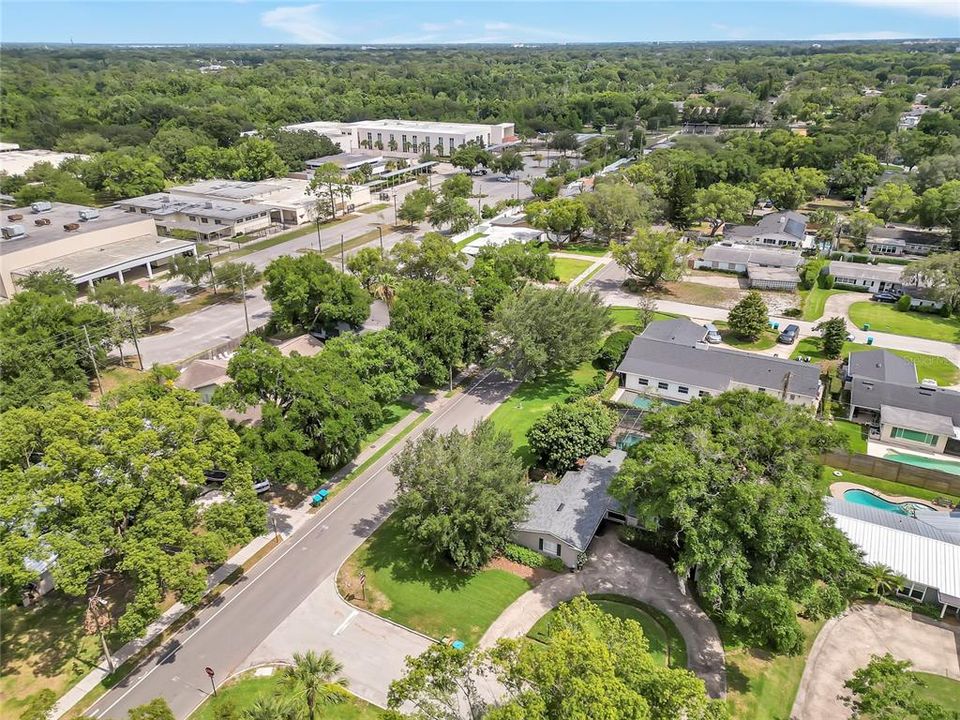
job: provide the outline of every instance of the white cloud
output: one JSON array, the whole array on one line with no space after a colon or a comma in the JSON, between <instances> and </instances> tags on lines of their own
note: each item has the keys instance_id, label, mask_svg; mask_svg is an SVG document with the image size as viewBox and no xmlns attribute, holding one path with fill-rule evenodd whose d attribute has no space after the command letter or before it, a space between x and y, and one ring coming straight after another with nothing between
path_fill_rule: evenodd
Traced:
<instances>
[{"instance_id":1,"label":"white cloud","mask_svg":"<svg viewBox=\"0 0 960 720\"><path fill-rule=\"evenodd\" d=\"M834 0L835 2L891 9L900 9L932 15L960 18L960 5L954 0Z\"/></svg>"},{"instance_id":2,"label":"white cloud","mask_svg":"<svg viewBox=\"0 0 960 720\"><path fill-rule=\"evenodd\" d=\"M810 38L814 40L831 41L838 41L849 40L853 41L864 40L882 40L905 39L917 36L900 31L882 30L876 31L866 31L844 32L831 33L816 35Z\"/></svg>"},{"instance_id":3,"label":"white cloud","mask_svg":"<svg viewBox=\"0 0 960 720\"><path fill-rule=\"evenodd\" d=\"M324 19L321 14L322 6L318 4L300 6L280 6L261 14L260 21L264 27L280 31L291 35L294 42L313 44L321 44L338 43L339 39L333 30L333 25Z\"/></svg>"}]
</instances>

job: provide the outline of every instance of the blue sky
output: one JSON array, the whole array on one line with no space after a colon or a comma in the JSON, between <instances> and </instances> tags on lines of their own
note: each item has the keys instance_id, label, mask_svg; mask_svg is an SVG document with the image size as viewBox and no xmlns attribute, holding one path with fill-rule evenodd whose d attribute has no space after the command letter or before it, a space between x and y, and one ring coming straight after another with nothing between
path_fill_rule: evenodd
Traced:
<instances>
[{"instance_id":1,"label":"blue sky","mask_svg":"<svg viewBox=\"0 0 960 720\"><path fill-rule=\"evenodd\" d=\"M726 0L621 1L587 0L569 1L459 2L390 0L380 1L298 2L294 0L122 0L106 1L0 0L0 38L4 42L152 43L515 43L724 40L813 40L960 37L960 0L756 0L745 2Z\"/></svg>"}]
</instances>

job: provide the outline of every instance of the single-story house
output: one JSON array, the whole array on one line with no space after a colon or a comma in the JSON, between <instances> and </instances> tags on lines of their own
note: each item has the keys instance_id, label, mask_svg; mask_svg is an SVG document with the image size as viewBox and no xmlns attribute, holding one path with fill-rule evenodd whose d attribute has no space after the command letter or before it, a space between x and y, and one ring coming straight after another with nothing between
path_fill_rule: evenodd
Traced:
<instances>
[{"instance_id":1,"label":"single-story house","mask_svg":"<svg viewBox=\"0 0 960 720\"><path fill-rule=\"evenodd\" d=\"M915 518L832 498L826 498L827 510L838 528L863 552L865 563L884 565L904 577L908 582L897 590L897 594L918 601L941 605L941 618L949 609L960 616L960 550L956 530L948 533L924 521L925 516L943 516L947 514L934 511L917 511ZM956 517L956 524L960 526L960 517Z\"/></svg>"},{"instance_id":2,"label":"single-story house","mask_svg":"<svg viewBox=\"0 0 960 720\"><path fill-rule=\"evenodd\" d=\"M755 244L776 247L785 247L798 249L807 246L806 237L807 217L794 211L770 213L761 218L756 225L726 225L723 232L725 240L746 244Z\"/></svg>"},{"instance_id":3,"label":"single-story house","mask_svg":"<svg viewBox=\"0 0 960 720\"><path fill-rule=\"evenodd\" d=\"M749 265L764 267L796 269L804 262L799 252L794 251L740 244L725 241L711 245L704 250L702 256L694 261L694 269L724 270L742 273L747 273Z\"/></svg>"},{"instance_id":4,"label":"single-story house","mask_svg":"<svg viewBox=\"0 0 960 720\"><path fill-rule=\"evenodd\" d=\"M608 493L610 484L626 457L624 450L613 450L606 456L594 455L587 459L581 470L569 470L557 484L540 483L534 484L534 496L528 508L527 519L515 526L513 538L516 543L550 556L560 558L568 568L577 568L579 556L586 551L604 518L625 524L628 519L619 502Z\"/></svg>"},{"instance_id":5,"label":"single-story house","mask_svg":"<svg viewBox=\"0 0 960 720\"><path fill-rule=\"evenodd\" d=\"M727 391L744 388L769 394L790 403L816 408L821 396L820 368L816 365L787 359L744 352L705 343L706 328L685 318L651 322L641 335L635 337L617 370L621 387L627 390L676 402L689 402L696 397L706 397Z\"/></svg>"},{"instance_id":6,"label":"single-story house","mask_svg":"<svg viewBox=\"0 0 960 720\"><path fill-rule=\"evenodd\" d=\"M853 286L872 292L880 292L886 290L898 290L903 288L902 280L903 266L888 264L857 263L834 260L828 264L828 273L834 277L835 284Z\"/></svg>"},{"instance_id":7,"label":"single-story house","mask_svg":"<svg viewBox=\"0 0 960 720\"><path fill-rule=\"evenodd\" d=\"M877 227L870 231L866 239L866 247L872 254L897 256L908 255L927 255L931 252L946 246L949 237L943 234L907 226L895 226L893 227Z\"/></svg>"},{"instance_id":8,"label":"single-story house","mask_svg":"<svg viewBox=\"0 0 960 720\"><path fill-rule=\"evenodd\" d=\"M227 374L227 361L219 359L198 359L189 363L174 382L176 387L193 391L199 393L203 402L209 403L217 387L230 382L231 378Z\"/></svg>"},{"instance_id":9,"label":"single-story house","mask_svg":"<svg viewBox=\"0 0 960 720\"><path fill-rule=\"evenodd\" d=\"M756 265L749 265L747 271L747 275L750 288L785 291L793 291L797 289L801 279L799 274L795 269L768 267Z\"/></svg>"},{"instance_id":10,"label":"single-story house","mask_svg":"<svg viewBox=\"0 0 960 720\"><path fill-rule=\"evenodd\" d=\"M960 454L960 392L937 387L935 382L927 380L920 383L914 363L885 350L871 350L850 354L843 367L844 388L850 393L848 419L879 427L881 440L887 443L946 454Z\"/></svg>"},{"instance_id":11,"label":"single-story house","mask_svg":"<svg viewBox=\"0 0 960 720\"><path fill-rule=\"evenodd\" d=\"M25 569L36 574L36 579L24 589L23 598L23 604L28 607L33 601L55 589L56 584L52 574L52 570L56 564L58 556L52 552L43 559L24 558L23 563Z\"/></svg>"}]
</instances>

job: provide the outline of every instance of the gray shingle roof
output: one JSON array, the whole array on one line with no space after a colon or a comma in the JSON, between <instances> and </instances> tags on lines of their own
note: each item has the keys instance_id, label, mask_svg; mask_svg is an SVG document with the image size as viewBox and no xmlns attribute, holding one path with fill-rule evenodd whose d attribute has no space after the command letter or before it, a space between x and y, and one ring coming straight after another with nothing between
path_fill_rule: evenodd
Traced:
<instances>
[{"instance_id":1,"label":"gray shingle roof","mask_svg":"<svg viewBox=\"0 0 960 720\"><path fill-rule=\"evenodd\" d=\"M683 317L670 320L655 321L649 324L643 333L643 337L670 342L692 345L703 340L706 334L706 328Z\"/></svg>"},{"instance_id":2,"label":"gray shingle roof","mask_svg":"<svg viewBox=\"0 0 960 720\"><path fill-rule=\"evenodd\" d=\"M585 551L595 535L597 528L609 509L619 510L621 504L608 494L608 488L626 456L623 450L613 450L606 456L591 456L580 471L568 471L557 484L536 484L534 488L534 499L529 505L527 519L516 527L516 531L550 534L580 552Z\"/></svg>"},{"instance_id":3,"label":"gray shingle roof","mask_svg":"<svg viewBox=\"0 0 960 720\"><path fill-rule=\"evenodd\" d=\"M798 252L786 250L780 250L751 246L744 246L727 243L718 243L705 248L703 255L703 259L710 262L747 263L777 267L797 268L802 262L802 258Z\"/></svg>"},{"instance_id":4,"label":"gray shingle roof","mask_svg":"<svg viewBox=\"0 0 960 720\"><path fill-rule=\"evenodd\" d=\"M832 276L858 279L875 280L899 283L903 272L903 266L887 264L854 263L842 261L831 261L829 265L829 272Z\"/></svg>"},{"instance_id":5,"label":"gray shingle roof","mask_svg":"<svg viewBox=\"0 0 960 720\"><path fill-rule=\"evenodd\" d=\"M888 424L904 428L940 435L953 436L953 420L948 416L941 415L910 409L897 407L889 404L884 404L881 408L880 416L882 424Z\"/></svg>"},{"instance_id":6,"label":"gray shingle roof","mask_svg":"<svg viewBox=\"0 0 960 720\"><path fill-rule=\"evenodd\" d=\"M960 393L948 389L922 386L917 384L900 384L855 377L850 381L851 397L851 404L858 407L879 411L886 405L950 418L954 426L960 426Z\"/></svg>"},{"instance_id":7,"label":"gray shingle roof","mask_svg":"<svg viewBox=\"0 0 960 720\"><path fill-rule=\"evenodd\" d=\"M945 513L933 512L928 513L919 511L916 518L890 511L849 502L833 497L826 497L825 501L828 513L832 515L848 517L864 521L916 535L955 544L960 544L956 536L922 520L928 515L946 515ZM960 525L960 518L955 521Z\"/></svg>"},{"instance_id":8,"label":"gray shingle roof","mask_svg":"<svg viewBox=\"0 0 960 720\"><path fill-rule=\"evenodd\" d=\"M617 371L626 373L724 391L738 384L781 391L786 383L788 393L814 398L819 395L820 373L818 365L689 342L689 337L698 326L690 320L677 320L652 322L642 335L635 337ZM691 328L684 330L678 323L686 323Z\"/></svg>"},{"instance_id":9,"label":"gray shingle roof","mask_svg":"<svg viewBox=\"0 0 960 720\"><path fill-rule=\"evenodd\" d=\"M847 359L847 374L853 377L865 378L880 381L912 385L917 383L918 379L915 364L887 350L878 349L851 353Z\"/></svg>"},{"instance_id":10,"label":"gray shingle roof","mask_svg":"<svg viewBox=\"0 0 960 720\"><path fill-rule=\"evenodd\" d=\"M949 239L944 234L915 228L897 227L890 228L884 227L878 227L873 229L868 233L867 242L874 241L887 241L891 240L898 241L902 244L908 243L919 245L938 245Z\"/></svg>"}]
</instances>

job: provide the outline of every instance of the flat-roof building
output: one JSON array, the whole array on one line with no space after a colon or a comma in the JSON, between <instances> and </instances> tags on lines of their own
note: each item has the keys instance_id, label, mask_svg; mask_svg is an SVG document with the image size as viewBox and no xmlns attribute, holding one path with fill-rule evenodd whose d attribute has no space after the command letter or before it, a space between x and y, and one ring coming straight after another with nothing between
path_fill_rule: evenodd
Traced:
<instances>
[{"instance_id":1,"label":"flat-roof building","mask_svg":"<svg viewBox=\"0 0 960 720\"><path fill-rule=\"evenodd\" d=\"M207 199L197 195L172 192L162 192L119 201L116 206L129 214L148 216L155 220L157 231L162 235L172 235L175 230L191 232L200 240L228 239L243 234L253 234L268 229L272 223L270 208L264 205L237 200Z\"/></svg>"},{"instance_id":2,"label":"flat-roof building","mask_svg":"<svg viewBox=\"0 0 960 720\"><path fill-rule=\"evenodd\" d=\"M158 237L154 219L150 216L128 213L117 207L95 209L69 204L43 202L27 207L4 211L3 237L0 241L0 296L9 297L17 291L16 280L33 272L43 272L59 268L66 270L78 284L95 281L107 277L117 277L122 283L125 272L142 269L151 278L154 267L167 261L171 257L195 252L195 243L187 241Z\"/></svg>"},{"instance_id":3,"label":"flat-roof building","mask_svg":"<svg viewBox=\"0 0 960 720\"><path fill-rule=\"evenodd\" d=\"M76 153L66 153L42 149L35 149L23 150L13 143L11 148L7 150L0 150L0 174L13 175L23 175L37 164L48 163L57 168L65 160L77 158L85 161L89 156Z\"/></svg>"}]
</instances>

